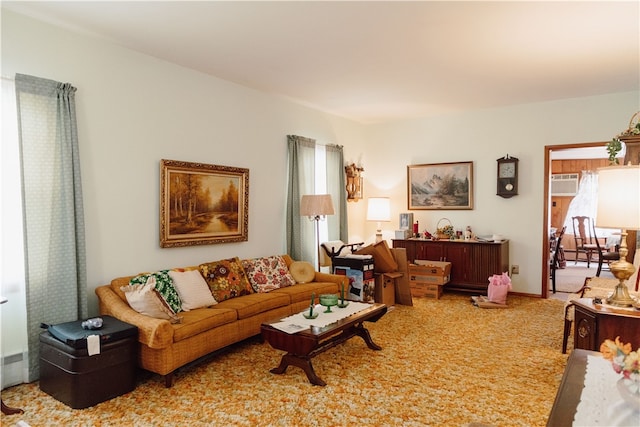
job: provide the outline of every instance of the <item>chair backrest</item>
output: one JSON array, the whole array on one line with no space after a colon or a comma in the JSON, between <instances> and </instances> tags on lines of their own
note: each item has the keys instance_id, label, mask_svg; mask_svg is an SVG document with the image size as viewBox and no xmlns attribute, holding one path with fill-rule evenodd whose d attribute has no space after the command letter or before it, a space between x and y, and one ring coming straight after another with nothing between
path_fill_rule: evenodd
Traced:
<instances>
[{"instance_id":1,"label":"chair backrest","mask_svg":"<svg viewBox=\"0 0 640 427\"><path fill-rule=\"evenodd\" d=\"M346 244L340 240L331 241L325 242L321 244L320 262L321 266L332 266L332 261L334 257L340 256L344 256L355 252L358 248L364 244L364 242Z\"/></svg>"},{"instance_id":2,"label":"chair backrest","mask_svg":"<svg viewBox=\"0 0 640 427\"><path fill-rule=\"evenodd\" d=\"M607 256L605 257L609 260L614 260L619 258L618 246L617 244L615 250L610 250L606 252L603 249L601 245L596 232L595 223L593 223L593 235L600 257Z\"/></svg>"},{"instance_id":3,"label":"chair backrest","mask_svg":"<svg viewBox=\"0 0 640 427\"><path fill-rule=\"evenodd\" d=\"M553 249L554 250L553 257L551 262L551 266L553 270L554 269L557 268L558 264L558 259L559 255L561 252L560 250L562 239L566 230L566 226L563 226L563 227L560 232L555 241L555 243Z\"/></svg>"},{"instance_id":4,"label":"chair backrest","mask_svg":"<svg viewBox=\"0 0 640 427\"><path fill-rule=\"evenodd\" d=\"M322 249L320 257L320 262L321 266L332 266L332 258L340 254L345 244L342 240L336 240L332 241L325 242L321 244Z\"/></svg>"},{"instance_id":5,"label":"chair backrest","mask_svg":"<svg viewBox=\"0 0 640 427\"><path fill-rule=\"evenodd\" d=\"M592 218L587 216L573 216L572 221L573 231L577 246L582 246L586 244L594 244L593 237L594 227ZM580 243L578 244L577 240L580 240Z\"/></svg>"},{"instance_id":6,"label":"chair backrest","mask_svg":"<svg viewBox=\"0 0 640 427\"><path fill-rule=\"evenodd\" d=\"M592 222L592 231L593 235L598 251L601 256L603 252L603 250L598 239L598 237L596 233L595 224L596 223Z\"/></svg>"}]
</instances>

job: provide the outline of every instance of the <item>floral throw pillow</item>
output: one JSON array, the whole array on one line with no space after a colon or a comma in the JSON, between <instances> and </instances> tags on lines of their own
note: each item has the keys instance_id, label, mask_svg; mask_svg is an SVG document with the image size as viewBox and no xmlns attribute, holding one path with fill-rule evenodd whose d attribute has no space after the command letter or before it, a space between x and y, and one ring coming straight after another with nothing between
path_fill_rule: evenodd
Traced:
<instances>
[{"instance_id":1,"label":"floral throw pillow","mask_svg":"<svg viewBox=\"0 0 640 427\"><path fill-rule=\"evenodd\" d=\"M280 256L265 257L247 260L243 260L242 264L249 280L254 291L261 293L268 292L272 290L293 285L296 283L295 279L292 277L284 259Z\"/></svg>"},{"instance_id":2,"label":"floral throw pillow","mask_svg":"<svg viewBox=\"0 0 640 427\"><path fill-rule=\"evenodd\" d=\"M215 300L219 302L232 298L253 293L253 290L246 276L239 258L235 257L233 258L202 264L198 267L208 285Z\"/></svg>"},{"instance_id":3,"label":"floral throw pillow","mask_svg":"<svg viewBox=\"0 0 640 427\"><path fill-rule=\"evenodd\" d=\"M145 285L151 275L155 277L155 288L174 313L182 311L181 301L177 292L173 284L173 281L169 274L169 270L164 270L153 273L141 274L131 279L129 284L132 286L139 285Z\"/></svg>"}]
</instances>

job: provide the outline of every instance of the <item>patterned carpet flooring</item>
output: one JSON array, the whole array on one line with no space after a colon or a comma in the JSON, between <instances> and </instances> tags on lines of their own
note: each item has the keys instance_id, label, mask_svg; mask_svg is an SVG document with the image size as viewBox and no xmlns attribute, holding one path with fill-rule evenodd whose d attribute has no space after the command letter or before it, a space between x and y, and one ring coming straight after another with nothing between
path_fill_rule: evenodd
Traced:
<instances>
[{"instance_id":1,"label":"patterned carpet flooring","mask_svg":"<svg viewBox=\"0 0 640 427\"><path fill-rule=\"evenodd\" d=\"M397 306L376 323L367 324L374 341L383 347L382 351L371 351L358 336L316 357L313 362L316 373L328 383L326 387L312 386L300 369L290 366L284 375L273 375L268 370L278 365L282 354L256 339L251 339L177 372L174 388L166 389L160 376L140 374L137 388L132 392L83 410L73 410L39 390L37 382L4 389L1 396L6 404L26 410L23 415L1 416L2 426L14 426L21 420L32 426L345 426L365 425L386 426L461 426L474 423L497 426L545 426L567 359L561 352L562 301L509 296L509 309L492 310L473 307L468 295L446 294L439 300L414 298L414 307Z\"/></svg>"}]
</instances>

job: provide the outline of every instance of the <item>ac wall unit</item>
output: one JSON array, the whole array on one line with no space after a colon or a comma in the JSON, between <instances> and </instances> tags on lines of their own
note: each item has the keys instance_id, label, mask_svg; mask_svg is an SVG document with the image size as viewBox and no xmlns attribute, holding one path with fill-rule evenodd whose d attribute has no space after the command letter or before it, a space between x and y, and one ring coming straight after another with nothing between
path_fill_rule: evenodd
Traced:
<instances>
[{"instance_id":1,"label":"ac wall unit","mask_svg":"<svg viewBox=\"0 0 640 427\"><path fill-rule=\"evenodd\" d=\"M553 174L551 177L551 196L574 196L577 194L579 181L579 174L575 173L570 174Z\"/></svg>"}]
</instances>

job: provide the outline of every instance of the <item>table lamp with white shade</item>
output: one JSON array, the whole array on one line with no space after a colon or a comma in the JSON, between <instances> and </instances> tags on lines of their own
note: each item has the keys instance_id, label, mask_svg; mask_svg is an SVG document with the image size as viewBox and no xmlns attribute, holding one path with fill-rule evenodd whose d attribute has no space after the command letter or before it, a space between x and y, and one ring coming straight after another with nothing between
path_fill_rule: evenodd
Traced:
<instances>
[{"instance_id":1,"label":"table lamp with white shade","mask_svg":"<svg viewBox=\"0 0 640 427\"><path fill-rule=\"evenodd\" d=\"M625 282L633 275L635 268L633 264L627 261L628 248L626 240L627 236L627 230L640 230L640 165L628 165L626 166L612 166L597 169L598 177L598 193L596 225L601 228L612 228L621 229L620 259L610 264L610 268L612 273L619 281L612 295L607 299L607 303L618 306L627 307L632 306L636 303L630 295Z\"/></svg>"},{"instance_id":2,"label":"table lamp with white shade","mask_svg":"<svg viewBox=\"0 0 640 427\"><path fill-rule=\"evenodd\" d=\"M303 195L301 199L300 208L300 216L308 216L311 221L315 221L316 233L316 243L318 262L318 271L320 271L320 252L319 229L319 221L324 220L327 215L334 215L334 208L330 194L322 194L320 195Z\"/></svg>"},{"instance_id":3,"label":"table lamp with white shade","mask_svg":"<svg viewBox=\"0 0 640 427\"><path fill-rule=\"evenodd\" d=\"M387 197L373 197L368 199L367 220L370 221L377 221L376 239L376 243L382 241L382 231L381 222L386 222L390 221L390 199Z\"/></svg>"}]
</instances>

